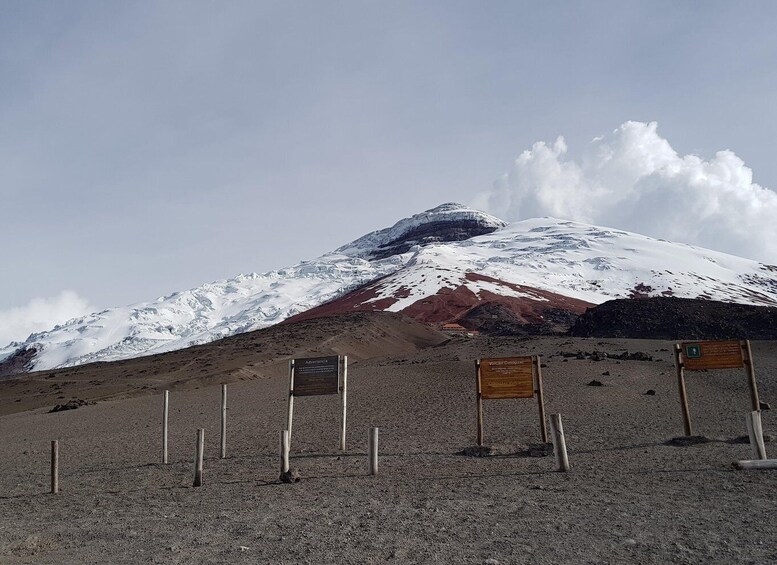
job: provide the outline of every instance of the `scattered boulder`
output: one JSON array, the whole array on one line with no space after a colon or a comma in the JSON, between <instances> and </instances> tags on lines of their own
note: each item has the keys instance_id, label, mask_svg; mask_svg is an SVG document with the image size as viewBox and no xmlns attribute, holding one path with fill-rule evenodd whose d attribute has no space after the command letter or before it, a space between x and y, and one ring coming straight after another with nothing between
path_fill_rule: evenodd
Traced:
<instances>
[{"instance_id":1,"label":"scattered boulder","mask_svg":"<svg viewBox=\"0 0 777 565\"><path fill-rule=\"evenodd\" d=\"M605 385L600 381L594 379L587 383L587 386L595 386L600 387Z\"/></svg>"},{"instance_id":2,"label":"scattered boulder","mask_svg":"<svg viewBox=\"0 0 777 565\"><path fill-rule=\"evenodd\" d=\"M76 409L82 406L92 405L96 403L79 399L74 399L62 404L58 404L53 407L48 413L53 413L67 410L71 410Z\"/></svg>"}]
</instances>

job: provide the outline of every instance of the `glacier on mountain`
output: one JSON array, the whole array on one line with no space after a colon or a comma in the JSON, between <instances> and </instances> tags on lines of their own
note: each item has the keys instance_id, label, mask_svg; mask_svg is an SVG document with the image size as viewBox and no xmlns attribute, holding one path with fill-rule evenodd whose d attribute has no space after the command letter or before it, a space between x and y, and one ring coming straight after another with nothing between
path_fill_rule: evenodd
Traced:
<instances>
[{"instance_id":1,"label":"glacier on mountain","mask_svg":"<svg viewBox=\"0 0 777 565\"><path fill-rule=\"evenodd\" d=\"M377 300L386 297L398 298L386 309L398 312L427 296L437 294L441 289L467 285L473 292L522 293L465 275L472 272L518 286L534 288L593 303L637 295L677 296L763 305L777 305L777 268L758 262L683 244L676 244L618 230L549 218L533 219L507 224L492 216L457 204L446 204L401 221L390 228L373 232L314 260L264 274L244 275L166 296L151 302L110 309L78 318L45 332L33 334L23 343L0 348L0 360L22 349L36 349L31 371L166 352L275 324L299 313L342 296L363 285L379 280Z\"/></svg>"}]
</instances>

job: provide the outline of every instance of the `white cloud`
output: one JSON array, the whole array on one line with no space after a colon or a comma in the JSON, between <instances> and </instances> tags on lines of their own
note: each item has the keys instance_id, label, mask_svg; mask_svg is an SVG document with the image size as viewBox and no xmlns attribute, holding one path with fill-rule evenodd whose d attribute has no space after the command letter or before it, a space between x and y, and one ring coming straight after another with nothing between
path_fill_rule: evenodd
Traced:
<instances>
[{"instance_id":1,"label":"white cloud","mask_svg":"<svg viewBox=\"0 0 777 565\"><path fill-rule=\"evenodd\" d=\"M720 151L709 161L694 155L681 156L657 132L657 123L629 122L623 124L609 135L594 138L578 162L567 158L567 146L562 136L553 143L537 142L516 159L510 171L495 182L492 190L477 197L476 201L488 211L509 221L541 216L551 216L618 228L678 242L688 243L777 264L777 193L753 182L751 169L731 150Z\"/></svg>"},{"instance_id":2,"label":"white cloud","mask_svg":"<svg viewBox=\"0 0 777 565\"><path fill-rule=\"evenodd\" d=\"M27 305L0 311L0 345L5 345L12 341L24 341L31 333L49 330L57 324L62 323L73 318L85 315L93 311L87 301L72 291L66 290L56 296L48 298L34 298Z\"/></svg>"}]
</instances>

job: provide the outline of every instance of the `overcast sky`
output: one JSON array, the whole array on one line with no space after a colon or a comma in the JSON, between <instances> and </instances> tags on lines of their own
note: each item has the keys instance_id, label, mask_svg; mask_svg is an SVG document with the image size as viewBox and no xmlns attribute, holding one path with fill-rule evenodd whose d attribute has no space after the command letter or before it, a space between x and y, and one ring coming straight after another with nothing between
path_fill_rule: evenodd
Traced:
<instances>
[{"instance_id":1,"label":"overcast sky","mask_svg":"<svg viewBox=\"0 0 777 565\"><path fill-rule=\"evenodd\" d=\"M665 168L684 170L682 180L649 169L654 195L698 181L691 155L713 184L752 169L752 177L724 189L763 199L758 222L769 216L777 180L774 139L777 128L777 2L385 2L193 1L137 2L0 0L0 324L29 323L35 312L43 324L90 309L132 303L246 272L262 272L319 255L368 232L443 202L479 203L514 219L547 211L649 233L652 223L633 213L634 202L660 210L664 199L632 199L632 221L609 208L605 215L536 203L569 177L548 181L537 162L571 168L575 194L603 194L589 155L592 138L598 151L614 149L651 161L645 140L660 148ZM735 229L699 236L719 223L713 218L703 227L671 232L678 241L750 246L739 254L777 262L769 246L758 248L759 225L749 226L750 241ZM643 177L625 175L639 188Z\"/></svg>"}]
</instances>

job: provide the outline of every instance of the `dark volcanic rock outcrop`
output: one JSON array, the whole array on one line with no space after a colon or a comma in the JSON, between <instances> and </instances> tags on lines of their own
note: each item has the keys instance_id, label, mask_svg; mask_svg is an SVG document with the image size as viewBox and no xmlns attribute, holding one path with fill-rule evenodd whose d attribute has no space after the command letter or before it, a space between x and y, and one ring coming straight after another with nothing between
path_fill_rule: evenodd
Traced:
<instances>
[{"instance_id":1,"label":"dark volcanic rock outcrop","mask_svg":"<svg viewBox=\"0 0 777 565\"><path fill-rule=\"evenodd\" d=\"M0 378L6 377L12 375L27 372L29 369L34 358L38 350L32 347L24 348L18 350L9 357L0 362Z\"/></svg>"},{"instance_id":2,"label":"dark volcanic rock outcrop","mask_svg":"<svg viewBox=\"0 0 777 565\"><path fill-rule=\"evenodd\" d=\"M745 305L704 300L661 297L645 299L622 299L609 301L588 310L580 316L570 331L570 335L577 337L645 338L674 340L679 339L777 339L777 308Z\"/></svg>"},{"instance_id":3,"label":"dark volcanic rock outcrop","mask_svg":"<svg viewBox=\"0 0 777 565\"><path fill-rule=\"evenodd\" d=\"M407 252L414 246L432 243L462 241L476 236L491 233L499 227L485 223L479 217L470 219L454 219L423 224L405 233L397 239L381 246L370 253L372 259L379 259Z\"/></svg>"}]
</instances>

